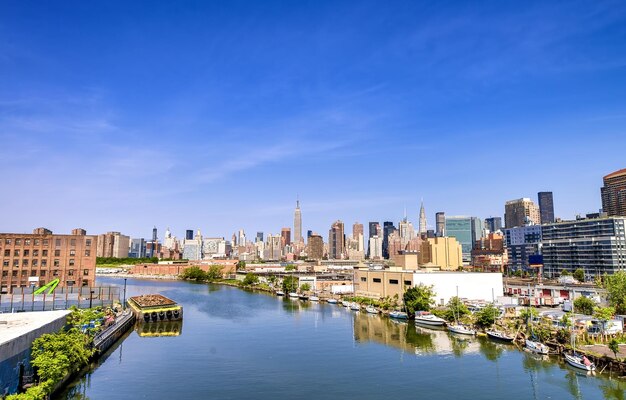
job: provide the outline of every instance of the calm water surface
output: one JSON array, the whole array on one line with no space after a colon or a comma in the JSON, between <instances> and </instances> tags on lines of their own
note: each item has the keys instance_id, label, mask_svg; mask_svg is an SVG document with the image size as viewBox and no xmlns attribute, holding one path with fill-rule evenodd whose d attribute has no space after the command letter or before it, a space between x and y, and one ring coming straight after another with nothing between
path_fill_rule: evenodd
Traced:
<instances>
[{"instance_id":1,"label":"calm water surface","mask_svg":"<svg viewBox=\"0 0 626 400\"><path fill-rule=\"evenodd\" d=\"M435 397L439 399L624 399L625 383L606 375L589 376L573 370L554 359L541 359L507 345L496 344L488 340L456 338L444 331L417 328L411 324L395 323L386 318L350 311L336 305L305 303L223 286L212 286L182 282L127 280L127 296L159 292L184 305L184 320L182 327L171 324L160 328L181 333L177 337L142 337L134 330L86 375L72 384L61 399L295 399L399 399ZM101 285L123 285L123 279L98 278Z\"/></svg>"}]
</instances>

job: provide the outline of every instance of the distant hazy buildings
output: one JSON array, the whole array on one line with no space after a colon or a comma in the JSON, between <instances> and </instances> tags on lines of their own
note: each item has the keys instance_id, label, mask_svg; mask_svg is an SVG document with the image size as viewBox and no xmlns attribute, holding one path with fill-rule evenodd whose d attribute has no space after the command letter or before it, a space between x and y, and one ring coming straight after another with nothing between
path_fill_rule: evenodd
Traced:
<instances>
[{"instance_id":1,"label":"distant hazy buildings","mask_svg":"<svg viewBox=\"0 0 626 400\"><path fill-rule=\"evenodd\" d=\"M605 176L603 179L604 185L601 189L602 207L604 212L609 216L626 216L626 169L622 169Z\"/></svg>"},{"instance_id":2,"label":"distant hazy buildings","mask_svg":"<svg viewBox=\"0 0 626 400\"><path fill-rule=\"evenodd\" d=\"M328 242L329 250L329 259L342 259L345 253L345 247L344 224L342 221L338 220L332 224L329 233L329 238Z\"/></svg>"},{"instance_id":3,"label":"distant hazy buildings","mask_svg":"<svg viewBox=\"0 0 626 400\"><path fill-rule=\"evenodd\" d=\"M294 240L296 244L302 242L302 218L301 211L299 203L299 200L297 200L296 209L295 207L294 216Z\"/></svg>"},{"instance_id":4,"label":"distant hazy buildings","mask_svg":"<svg viewBox=\"0 0 626 400\"><path fill-rule=\"evenodd\" d=\"M544 225L542 229L543 235L543 254L544 270L547 276L559 275L565 270L572 271L579 268L584 269L586 277L596 277L605 273L612 274L620 270L626 269L626 217L610 217L604 218L582 219Z\"/></svg>"},{"instance_id":5,"label":"distant hazy buildings","mask_svg":"<svg viewBox=\"0 0 626 400\"><path fill-rule=\"evenodd\" d=\"M502 218L500 217L490 217L485 219L484 225L486 230L490 232L496 232L501 230L502 228Z\"/></svg>"},{"instance_id":6,"label":"distant hazy buildings","mask_svg":"<svg viewBox=\"0 0 626 400\"><path fill-rule=\"evenodd\" d=\"M118 258L127 258L129 254L130 238L129 236L123 235L119 232L108 232L105 234L98 235L98 241L96 253L97 257Z\"/></svg>"},{"instance_id":7,"label":"distant hazy buildings","mask_svg":"<svg viewBox=\"0 0 626 400\"><path fill-rule=\"evenodd\" d=\"M223 258L226 257L226 240L223 238L210 238L206 237L202 239L202 258L205 259Z\"/></svg>"},{"instance_id":8,"label":"distant hazy buildings","mask_svg":"<svg viewBox=\"0 0 626 400\"><path fill-rule=\"evenodd\" d=\"M95 278L97 235L86 235L86 231L82 229L74 229L71 235L65 235L53 234L50 230L43 228L37 228L30 234L0 233L0 258L2 274L0 285L0 294L8 293L19 287L40 286L55 279L60 279L59 286L63 287L82 286L94 286Z\"/></svg>"},{"instance_id":9,"label":"distant hazy buildings","mask_svg":"<svg viewBox=\"0 0 626 400\"><path fill-rule=\"evenodd\" d=\"M542 229L541 225L528 225L507 229L505 229L506 245L509 268L515 271L520 270L527 270L530 265L530 256L541 255L542 247Z\"/></svg>"},{"instance_id":10,"label":"distant hazy buildings","mask_svg":"<svg viewBox=\"0 0 626 400\"><path fill-rule=\"evenodd\" d=\"M308 259L313 260L321 260L324 255L324 244L322 236L312 233L308 236L307 251L307 255Z\"/></svg>"},{"instance_id":11,"label":"distant hazy buildings","mask_svg":"<svg viewBox=\"0 0 626 400\"><path fill-rule=\"evenodd\" d=\"M540 212L540 223L542 224L553 223L555 219L554 213L553 192L538 192L538 200Z\"/></svg>"},{"instance_id":12,"label":"distant hazy buildings","mask_svg":"<svg viewBox=\"0 0 626 400\"><path fill-rule=\"evenodd\" d=\"M445 213L443 212L437 212L435 216L436 222L436 236L441 237L446 236L445 231Z\"/></svg>"},{"instance_id":13,"label":"distant hazy buildings","mask_svg":"<svg viewBox=\"0 0 626 400\"><path fill-rule=\"evenodd\" d=\"M539 208L530 198L523 198L514 200L505 202L505 227L510 228L523 226L531 223L536 225L540 224L540 215Z\"/></svg>"},{"instance_id":14,"label":"distant hazy buildings","mask_svg":"<svg viewBox=\"0 0 626 400\"><path fill-rule=\"evenodd\" d=\"M479 240L476 241L472 250L472 266L480 268L485 271L496 272L503 272L503 268L507 263L508 258L505 249L505 244L503 235L499 233L492 233L494 232L488 234Z\"/></svg>"},{"instance_id":15,"label":"distant hazy buildings","mask_svg":"<svg viewBox=\"0 0 626 400\"><path fill-rule=\"evenodd\" d=\"M445 231L447 236L455 238L461 244L464 263L468 265L471 261L471 251L476 240L478 240L482 237L483 229L482 224L480 219L476 217L466 216L454 216L450 217L446 217Z\"/></svg>"}]
</instances>

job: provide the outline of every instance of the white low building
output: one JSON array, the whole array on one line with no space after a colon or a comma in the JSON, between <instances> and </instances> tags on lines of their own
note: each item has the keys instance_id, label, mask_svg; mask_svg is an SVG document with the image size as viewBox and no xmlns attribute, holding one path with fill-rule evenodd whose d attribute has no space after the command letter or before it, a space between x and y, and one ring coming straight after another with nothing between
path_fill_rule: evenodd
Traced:
<instances>
[{"instance_id":1,"label":"white low building","mask_svg":"<svg viewBox=\"0 0 626 400\"><path fill-rule=\"evenodd\" d=\"M457 296L457 291L459 297L470 300L476 300L491 301L503 295L503 281L501 273L483 273L461 272L417 272L413 274L413 285L416 286L421 283L427 285L432 285L436 294L436 303L439 305L445 305L452 297Z\"/></svg>"}]
</instances>

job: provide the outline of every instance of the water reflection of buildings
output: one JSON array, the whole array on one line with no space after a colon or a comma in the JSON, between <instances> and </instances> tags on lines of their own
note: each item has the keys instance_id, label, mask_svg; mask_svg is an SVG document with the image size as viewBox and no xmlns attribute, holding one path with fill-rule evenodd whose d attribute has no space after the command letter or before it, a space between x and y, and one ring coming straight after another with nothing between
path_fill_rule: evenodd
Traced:
<instances>
[{"instance_id":1,"label":"water reflection of buildings","mask_svg":"<svg viewBox=\"0 0 626 400\"><path fill-rule=\"evenodd\" d=\"M445 330L416 327L413 323L396 322L388 318L362 313L354 313L354 336L356 341L365 343L371 341L400 349L409 352L413 352L417 355L434 354L453 354L457 355L471 353L478 353L480 349L480 344L476 338L459 337L451 335Z\"/></svg>"}]
</instances>

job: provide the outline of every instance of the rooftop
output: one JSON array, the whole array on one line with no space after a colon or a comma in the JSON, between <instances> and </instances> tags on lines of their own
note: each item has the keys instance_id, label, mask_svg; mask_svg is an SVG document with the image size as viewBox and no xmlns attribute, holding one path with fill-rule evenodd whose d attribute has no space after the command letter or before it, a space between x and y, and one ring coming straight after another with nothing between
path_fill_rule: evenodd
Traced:
<instances>
[{"instance_id":1,"label":"rooftop","mask_svg":"<svg viewBox=\"0 0 626 400\"><path fill-rule=\"evenodd\" d=\"M72 311L66 310L57 310L53 311L26 312L20 313L6 313L0 314L0 346L31 331L42 327L60 318L67 316Z\"/></svg>"},{"instance_id":2,"label":"rooftop","mask_svg":"<svg viewBox=\"0 0 626 400\"><path fill-rule=\"evenodd\" d=\"M605 176L604 175L604 179L608 179L619 176L626 175L626 168L614 172Z\"/></svg>"}]
</instances>

